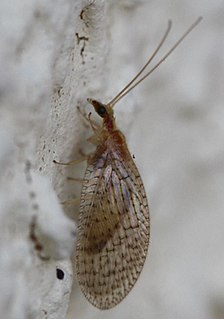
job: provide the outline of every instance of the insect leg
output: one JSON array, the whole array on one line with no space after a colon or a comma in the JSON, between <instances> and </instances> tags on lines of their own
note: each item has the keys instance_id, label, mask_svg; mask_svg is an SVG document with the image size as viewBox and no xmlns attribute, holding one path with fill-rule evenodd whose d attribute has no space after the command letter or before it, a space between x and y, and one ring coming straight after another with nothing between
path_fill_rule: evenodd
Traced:
<instances>
[{"instance_id":1,"label":"insect leg","mask_svg":"<svg viewBox=\"0 0 224 319\"><path fill-rule=\"evenodd\" d=\"M76 199L72 199L66 200L60 203L62 205L71 205L78 206L79 204L79 198L74 198Z\"/></svg>"},{"instance_id":2,"label":"insect leg","mask_svg":"<svg viewBox=\"0 0 224 319\"><path fill-rule=\"evenodd\" d=\"M89 116L86 115L86 113L82 112L79 106L77 108L79 113L86 123L88 123L89 126L90 122ZM92 120L91 120L96 129L99 129L100 127L98 123L96 121Z\"/></svg>"},{"instance_id":3,"label":"insect leg","mask_svg":"<svg viewBox=\"0 0 224 319\"><path fill-rule=\"evenodd\" d=\"M86 122L90 125L94 133L98 138L99 136L99 131L101 130L101 126L95 121L91 119L91 111L88 115L88 116L83 112L81 111L79 107L77 107L78 111L82 117L85 121ZM93 144L95 144L94 142Z\"/></svg>"},{"instance_id":4,"label":"insect leg","mask_svg":"<svg viewBox=\"0 0 224 319\"><path fill-rule=\"evenodd\" d=\"M74 181L80 183L84 182L83 181L83 179L81 178L67 177L67 180L70 181Z\"/></svg>"},{"instance_id":5,"label":"insect leg","mask_svg":"<svg viewBox=\"0 0 224 319\"><path fill-rule=\"evenodd\" d=\"M74 160L67 162L59 162L55 160L53 160L53 163L56 164L68 166L71 165L75 165L80 163L86 160L87 160L88 157L85 157L87 158Z\"/></svg>"}]
</instances>

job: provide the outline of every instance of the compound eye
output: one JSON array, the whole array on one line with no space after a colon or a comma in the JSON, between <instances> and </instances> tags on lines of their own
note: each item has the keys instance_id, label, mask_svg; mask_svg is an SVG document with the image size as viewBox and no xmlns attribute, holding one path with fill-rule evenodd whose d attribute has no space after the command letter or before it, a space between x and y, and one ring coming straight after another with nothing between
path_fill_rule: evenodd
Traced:
<instances>
[{"instance_id":1,"label":"compound eye","mask_svg":"<svg viewBox=\"0 0 224 319\"><path fill-rule=\"evenodd\" d=\"M102 105L101 104L97 110L97 112L101 117L105 117L104 116L106 112L106 110L105 106Z\"/></svg>"},{"instance_id":2,"label":"compound eye","mask_svg":"<svg viewBox=\"0 0 224 319\"><path fill-rule=\"evenodd\" d=\"M106 106L102 103L96 100L91 99L87 99L88 102L93 105L94 108L98 115L103 118L106 116L107 112Z\"/></svg>"}]
</instances>

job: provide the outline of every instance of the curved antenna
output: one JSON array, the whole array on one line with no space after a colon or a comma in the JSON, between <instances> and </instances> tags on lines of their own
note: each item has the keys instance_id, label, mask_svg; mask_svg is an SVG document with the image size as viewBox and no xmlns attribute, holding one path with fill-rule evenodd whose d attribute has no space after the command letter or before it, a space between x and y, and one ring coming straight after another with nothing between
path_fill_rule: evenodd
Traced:
<instances>
[{"instance_id":1,"label":"curved antenna","mask_svg":"<svg viewBox=\"0 0 224 319\"><path fill-rule=\"evenodd\" d=\"M127 88L139 77L146 68L156 55L164 43L171 29L172 23L172 21L170 20L168 20L168 26L166 31L162 39L157 47L146 63L137 74L122 90L108 103L109 105L114 106L116 102L116 101Z\"/></svg>"},{"instance_id":2,"label":"curved antenna","mask_svg":"<svg viewBox=\"0 0 224 319\"><path fill-rule=\"evenodd\" d=\"M112 107L121 99L139 84L147 77L164 62L167 57L172 53L192 30L199 24L203 17L199 17L185 32L180 38L171 48L159 61L153 68L149 70L149 72L140 79L133 85L130 88L130 86L144 70L155 55L158 51L158 50L162 45L167 36L170 29L168 28L162 40L152 56L146 64L140 71L132 81L111 101L108 104L112 106ZM126 89L129 87L128 91Z\"/></svg>"}]
</instances>

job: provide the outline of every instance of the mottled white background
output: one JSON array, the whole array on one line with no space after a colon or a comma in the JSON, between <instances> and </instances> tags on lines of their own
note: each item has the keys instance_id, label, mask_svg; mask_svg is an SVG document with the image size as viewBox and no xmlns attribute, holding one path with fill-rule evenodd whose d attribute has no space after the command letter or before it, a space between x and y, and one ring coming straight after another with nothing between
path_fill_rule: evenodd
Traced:
<instances>
[{"instance_id":1,"label":"mottled white background","mask_svg":"<svg viewBox=\"0 0 224 319\"><path fill-rule=\"evenodd\" d=\"M79 187L68 183L66 176L83 176L82 166L67 169L53 165L52 159L65 161L79 157L79 147L89 150L89 145L83 142L89 134L77 113L77 104L87 112L91 109L86 102L87 97L98 98L105 102L111 99L131 78L145 62L165 32L168 19L173 19L173 29L157 60L175 41L198 16L203 16L203 21L155 73L120 102L115 108L117 123L126 136L130 151L134 154L147 191L151 214L151 241L148 258L142 273L134 288L121 304L109 311L100 311L92 307L80 292L75 278L67 319L149 319L224 319L224 234L223 230L224 186L224 110L223 106L224 6L223 1L163 0L146 1L138 0L105 1L101 0L25 0L15 1L1 0L0 5L0 241L0 314L3 319L64 319L66 312L73 279L69 258L74 250L76 229L74 223L64 215L63 210L76 220L78 213L78 207L60 207L60 201L79 196ZM33 217L36 217L35 233L36 239L43 247L42 253L47 259L41 258L30 235L32 228ZM64 278L60 280L55 274L58 267L64 272ZM82 20L80 14L84 8L85 13Z\"/></svg>"}]
</instances>

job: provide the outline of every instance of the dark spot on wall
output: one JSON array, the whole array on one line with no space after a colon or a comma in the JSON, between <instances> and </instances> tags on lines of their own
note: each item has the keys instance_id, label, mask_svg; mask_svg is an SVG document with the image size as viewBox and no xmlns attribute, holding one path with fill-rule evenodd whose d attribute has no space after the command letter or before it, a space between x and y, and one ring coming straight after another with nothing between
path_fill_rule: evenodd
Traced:
<instances>
[{"instance_id":1,"label":"dark spot on wall","mask_svg":"<svg viewBox=\"0 0 224 319\"><path fill-rule=\"evenodd\" d=\"M59 280L63 280L64 278L64 271L62 269L58 268L56 270L56 275Z\"/></svg>"}]
</instances>

